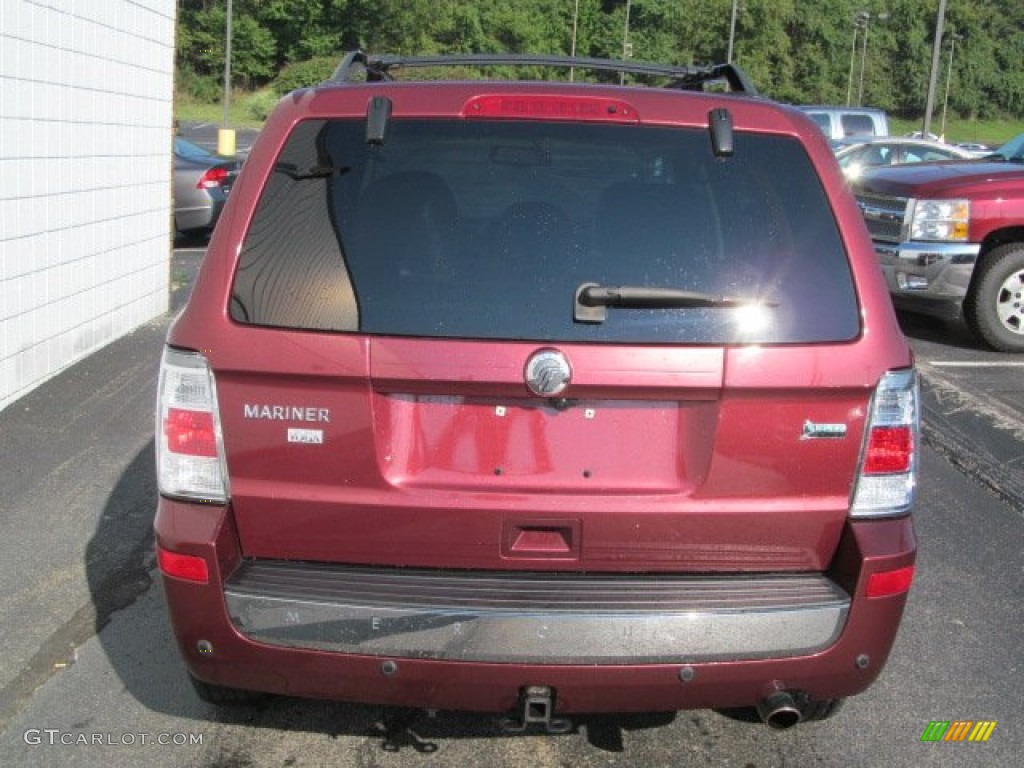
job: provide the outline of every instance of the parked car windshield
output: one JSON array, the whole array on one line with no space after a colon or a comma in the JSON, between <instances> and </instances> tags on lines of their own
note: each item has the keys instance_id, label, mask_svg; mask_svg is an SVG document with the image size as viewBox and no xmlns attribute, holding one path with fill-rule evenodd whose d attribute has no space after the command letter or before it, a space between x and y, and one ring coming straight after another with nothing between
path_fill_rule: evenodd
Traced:
<instances>
[{"instance_id":1,"label":"parked car windshield","mask_svg":"<svg viewBox=\"0 0 1024 768\"><path fill-rule=\"evenodd\" d=\"M994 152L992 156L997 159L999 158L1013 162L1024 162L1024 134L1020 134L1003 145Z\"/></svg>"},{"instance_id":2,"label":"parked car windshield","mask_svg":"<svg viewBox=\"0 0 1024 768\"><path fill-rule=\"evenodd\" d=\"M182 158L199 162L204 162L215 161L216 159L210 152L182 138L174 138L174 153Z\"/></svg>"},{"instance_id":3,"label":"parked car windshield","mask_svg":"<svg viewBox=\"0 0 1024 768\"><path fill-rule=\"evenodd\" d=\"M510 120L392 120L383 144L368 142L364 120L306 121L294 129L267 183L243 246L233 288L231 315L238 322L269 326L427 337L587 342L744 343L839 341L857 337L861 324L845 248L821 184L798 139L737 132L734 156L715 157L706 129ZM579 317L577 296L586 285L623 286L693 292L726 299L725 304L643 300L611 303L599 319Z\"/></svg>"}]
</instances>

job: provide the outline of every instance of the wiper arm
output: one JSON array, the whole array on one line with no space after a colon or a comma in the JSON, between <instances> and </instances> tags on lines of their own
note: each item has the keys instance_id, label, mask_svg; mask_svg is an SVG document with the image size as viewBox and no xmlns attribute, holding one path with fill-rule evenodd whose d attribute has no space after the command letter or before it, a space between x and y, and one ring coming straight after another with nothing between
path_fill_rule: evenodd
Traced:
<instances>
[{"instance_id":1,"label":"wiper arm","mask_svg":"<svg viewBox=\"0 0 1024 768\"><path fill-rule=\"evenodd\" d=\"M599 323L607 319L607 307L649 309L698 308L731 308L756 305L763 306L775 306L775 303L753 299L721 296L679 289L644 286L604 286L594 283L583 283L576 290L574 317L577 322Z\"/></svg>"},{"instance_id":2,"label":"wiper arm","mask_svg":"<svg viewBox=\"0 0 1024 768\"><path fill-rule=\"evenodd\" d=\"M281 173L296 181L302 181L312 179L318 179L329 178L335 174L342 175L351 170L349 167L337 167L330 165L314 165L305 170L300 170L297 165L283 162L277 162L273 168L274 172Z\"/></svg>"}]
</instances>

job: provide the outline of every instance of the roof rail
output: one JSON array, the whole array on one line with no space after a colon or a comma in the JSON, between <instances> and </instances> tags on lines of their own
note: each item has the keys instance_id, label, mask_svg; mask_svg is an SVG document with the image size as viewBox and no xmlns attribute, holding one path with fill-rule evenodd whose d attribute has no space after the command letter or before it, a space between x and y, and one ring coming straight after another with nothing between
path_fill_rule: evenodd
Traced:
<instances>
[{"instance_id":1,"label":"roof rail","mask_svg":"<svg viewBox=\"0 0 1024 768\"><path fill-rule=\"evenodd\" d=\"M351 82L355 73L365 73L366 82L393 81L392 69L458 66L532 66L588 69L668 78L669 82L666 87L687 90L703 90L705 83L723 80L728 83L730 91L758 96L758 91L744 71L733 63L701 66L672 65L598 58L558 56L538 54L456 54L423 56L371 55L356 49L345 54L332 76L326 83Z\"/></svg>"}]
</instances>

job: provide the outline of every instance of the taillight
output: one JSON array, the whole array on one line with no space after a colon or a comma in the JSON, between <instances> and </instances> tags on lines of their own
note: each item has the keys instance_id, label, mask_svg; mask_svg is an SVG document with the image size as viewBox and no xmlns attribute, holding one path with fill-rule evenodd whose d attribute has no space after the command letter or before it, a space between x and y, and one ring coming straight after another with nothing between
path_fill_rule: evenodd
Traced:
<instances>
[{"instance_id":1,"label":"taillight","mask_svg":"<svg viewBox=\"0 0 1024 768\"><path fill-rule=\"evenodd\" d=\"M218 167L211 167L197 180L196 189L208 189L220 186L227 181L230 174L227 169Z\"/></svg>"},{"instance_id":2,"label":"taillight","mask_svg":"<svg viewBox=\"0 0 1024 768\"><path fill-rule=\"evenodd\" d=\"M213 376L205 358L200 354L165 348L161 365L157 413L156 436L157 470L159 490L162 494L222 503L228 499L228 484Z\"/></svg>"},{"instance_id":3,"label":"taillight","mask_svg":"<svg viewBox=\"0 0 1024 768\"><path fill-rule=\"evenodd\" d=\"M914 369L887 372L876 387L866 428L863 450L850 514L859 517L893 516L906 513L912 505L916 491L917 469L917 446L919 439L919 397L918 380Z\"/></svg>"}]
</instances>

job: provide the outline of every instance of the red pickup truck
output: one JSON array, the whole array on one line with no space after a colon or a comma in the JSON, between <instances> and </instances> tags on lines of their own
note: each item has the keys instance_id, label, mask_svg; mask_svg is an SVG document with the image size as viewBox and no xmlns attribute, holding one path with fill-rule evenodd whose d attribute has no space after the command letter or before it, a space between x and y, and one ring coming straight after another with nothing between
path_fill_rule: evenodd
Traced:
<instances>
[{"instance_id":1,"label":"red pickup truck","mask_svg":"<svg viewBox=\"0 0 1024 768\"><path fill-rule=\"evenodd\" d=\"M1024 352L1024 133L989 157L979 160L896 166L870 171L853 183L853 189L871 236L896 307L951 319L962 317L974 333L991 348L1006 352Z\"/></svg>"}]
</instances>

